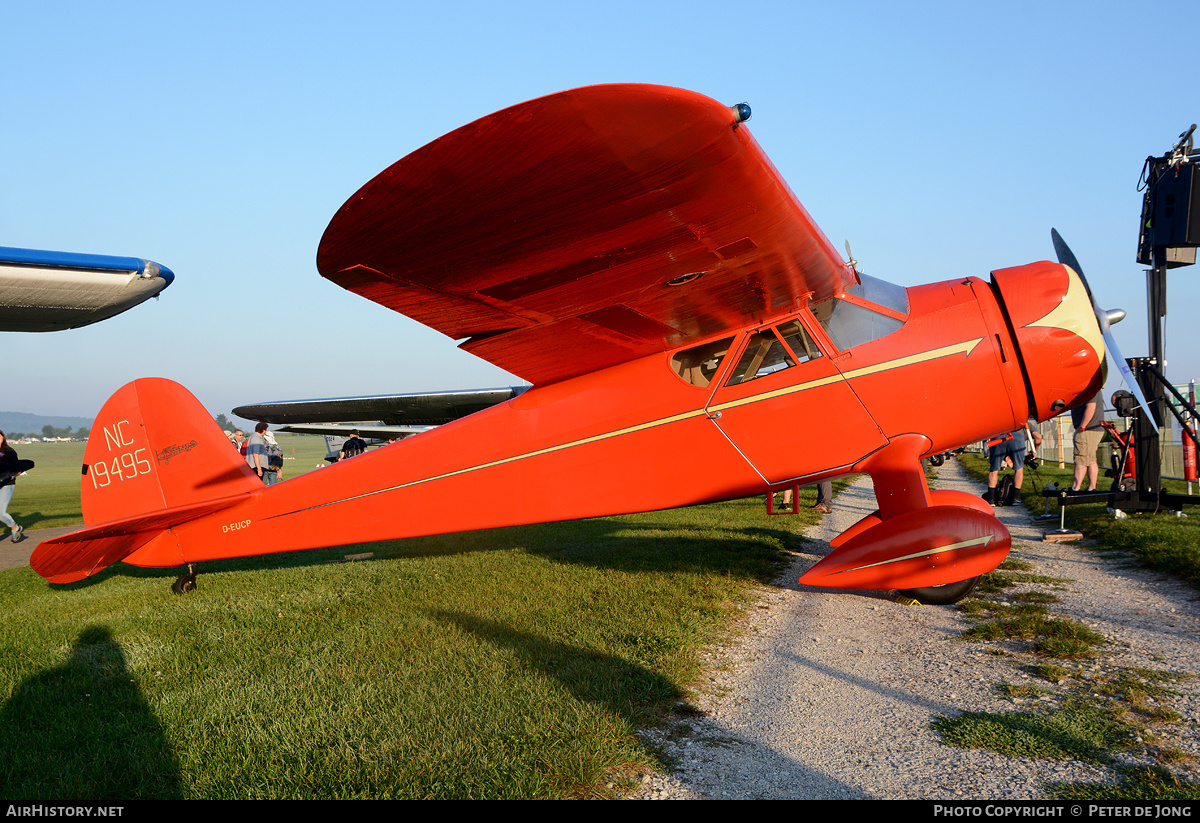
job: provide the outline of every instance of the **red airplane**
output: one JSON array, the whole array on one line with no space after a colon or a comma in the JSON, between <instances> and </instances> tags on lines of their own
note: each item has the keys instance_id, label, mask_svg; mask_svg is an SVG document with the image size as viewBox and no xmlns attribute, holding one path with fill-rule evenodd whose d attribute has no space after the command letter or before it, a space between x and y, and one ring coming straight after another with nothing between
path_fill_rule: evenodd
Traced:
<instances>
[{"instance_id":1,"label":"red airplane","mask_svg":"<svg viewBox=\"0 0 1200 823\"><path fill-rule=\"evenodd\" d=\"M839 257L744 126L749 106L730 107L685 90L645 85L606 85L566 91L505 109L443 136L399 161L364 186L335 214L318 248L317 269L331 281L444 333L464 349L534 384L531 389L498 405L325 469L265 488L194 397L177 384L152 377L126 384L102 407L84 456L82 492L85 529L40 544L32 568L55 584L80 580L118 561L149 567L190 566L175 589L193 588L195 563L222 558L668 508L737 498L859 472L871 475L880 508L832 541L835 549L800 579L808 585L855 589L902 589L927 602L953 602L1003 560L1011 536L983 500L963 492L929 490L919 460L1085 403L1102 385L1108 315L1096 309L1077 265L1043 262L906 289L863 275ZM1064 243L1059 260L1074 262Z\"/></svg>"}]
</instances>

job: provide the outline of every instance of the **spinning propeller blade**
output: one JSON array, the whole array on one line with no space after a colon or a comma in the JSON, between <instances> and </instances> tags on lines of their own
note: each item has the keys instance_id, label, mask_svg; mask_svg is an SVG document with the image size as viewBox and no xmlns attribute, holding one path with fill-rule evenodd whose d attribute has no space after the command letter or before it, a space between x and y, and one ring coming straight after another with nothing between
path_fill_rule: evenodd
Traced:
<instances>
[{"instance_id":1,"label":"spinning propeller blade","mask_svg":"<svg viewBox=\"0 0 1200 823\"><path fill-rule=\"evenodd\" d=\"M1141 390L1119 348L1110 330L1111 323L1118 322L1125 317L1125 312L1119 309L1108 311L1102 310L1099 306L1082 269L1076 257L1056 229L1052 229L1052 240L1058 260L1062 264L1068 266L1078 274L1086 289L1102 333L1107 353L1120 373L1123 380L1135 397L1149 420L1157 423Z\"/></svg>"}]
</instances>

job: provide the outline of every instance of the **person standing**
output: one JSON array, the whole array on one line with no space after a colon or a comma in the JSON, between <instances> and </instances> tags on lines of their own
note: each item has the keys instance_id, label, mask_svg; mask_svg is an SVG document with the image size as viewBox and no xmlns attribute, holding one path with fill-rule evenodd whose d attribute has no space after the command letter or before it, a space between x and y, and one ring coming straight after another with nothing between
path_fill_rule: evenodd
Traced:
<instances>
[{"instance_id":1,"label":"person standing","mask_svg":"<svg viewBox=\"0 0 1200 823\"><path fill-rule=\"evenodd\" d=\"M811 508L825 514L832 513L832 483L829 479L818 483L818 493L816 502Z\"/></svg>"},{"instance_id":2,"label":"person standing","mask_svg":"<svg viewBox=\"0 0 1200 823\"><path fill-rule=\"evenodd\" d=\"M828 480L818 482L818 493L816 503L810 508L824 514L832 513L832 482ZM790 488L784 490L782 494L782 505L786 508L790 508L792 504L792 491Z\"/></svg>"},{"instance_id":3,"label":"person standing","mask_svg":"<svg viewBox=\"0 0 1200 823\"><path fill-rule=\"evenodd\" d=\"M341 450L339 459L342 460L365 453L367 446L366 442L360 437L357 429L351 431L351 436L344 442Z\"/></svg>"},{"instance_id":4,"label":"person standing","mask_svg":"<svg viewBox=\"0 0 1200 823\"><path fill-rule=\"evenodd\" d=\"M1023 484L1023 480L1026 452L1025 429L1018 429L1009 434L989 442L989 472L987 478L987 490L983 496L985 501L993 505L1013 505ZM1002 501L996 496L1000 472L1004 466L1006 457L1010 460L1014 469L1014 483Z\"/></svg>"},{"instance_id":5,"label":"person standing","mask_svg":"<svg viewBox=\"0 0 1200 823\"><path fill-rule=\"evenodd\" d=\"M1103 435L1104 406L1103 389L1084 405L1071 410L1072 422L1075 430L1073 443L1074 459L1074 473L1072 490L1077 491L1081 489L1085 474L1088 480L1088 491L1096 491L1099 473L1096 453Z\"/></svg>"},{"instance_id":6,"label":"person standing","mask_svg":"<svg viewBox=\"0 0 1200 823\"><path fill-rule=\"evenodd\" d=\"M4 433L0 430L0 520L10 529L12 542L19 542L23 536L23 529L7 512L15 491L15 479L21 473L16 450L9 445Z\"/></svg>"},{"instance_id":7,"label":"person standing","mask_svg":"<svg viewBox=\"0 0 1200 823\"><path fill-rule=\"evenodd\" d=\"M1027 439L1027 448L1031 450L1033 458L1037 458L1043 439L1043 435L1040 429L1040 425L1035 416L1031 417L1027 420L1026 429L1029 435Z\"/></svg>"},{"instance_id":8,"label":"person standing","mask_svg":"<svg viewBox=\"0 0 1200 823\"><path fill-rule=\"evenodd\" d=\"M265 422L261 422L256 425L255 432L247 439L246 457L247 463L265 485L271 485L271 473L269 469L268 458L264 434L269 426Z\"/></svg>"},{"instance_id":9,"label":"person standing","mask_svg":"<svg viewBox=\"0 0 1200 823\"><path fill-rule=\"evenodd\" d=\"M283 466L283 453L272 432L268 430L262 433L267 452L267 471L264 475L264 484L270 485L283 480L282 474Z\"/></svg>"}]
</instances>

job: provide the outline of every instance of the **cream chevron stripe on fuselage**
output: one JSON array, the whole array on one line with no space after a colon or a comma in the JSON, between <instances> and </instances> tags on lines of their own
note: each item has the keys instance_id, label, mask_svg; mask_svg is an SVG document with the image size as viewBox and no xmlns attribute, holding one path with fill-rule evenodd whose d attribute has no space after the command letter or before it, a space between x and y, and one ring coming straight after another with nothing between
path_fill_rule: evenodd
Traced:
<instances>
[{"instance_id":1,"label":"cream chevron stripe on fuselage","mask_svg":"<svg viewBox=\"0 0 1200 823\"><path fill-rule=\"evenodd\" d=\"M848 381L858 378L961 353L969 355L983 338L971 340L849 371L729 402L708 406L708 411L720 411L795 393L844 380Z\"/></svg>"},{"instance_id":2,"label":"cream chevron stripe on fuselage","mask_svg":"<svg viewBox=\"0 0 1200 823\"><path fill-rule=\"evenodd\" d=\"M711 412L745 405L808 390L840 381L866 376L958 354L969 355L983 339L977 338L834 375L759 394L722 404L708 406L583 438L395 485L384 488L270 516L264 519L274 519L302 512L425 484L590 444L706 415Z\"/></svg>"}]
</instances>

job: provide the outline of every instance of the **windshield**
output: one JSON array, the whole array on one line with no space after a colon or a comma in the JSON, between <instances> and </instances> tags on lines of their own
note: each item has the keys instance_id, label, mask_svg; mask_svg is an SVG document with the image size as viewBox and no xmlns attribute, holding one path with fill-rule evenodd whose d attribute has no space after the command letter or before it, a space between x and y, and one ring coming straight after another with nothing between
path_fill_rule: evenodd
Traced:
<instances>
[{"instance_id":1,"label":"windshield","mask_svg":"<svg viewBox=\"0 0 1200 823\"><path fill-rule=\"evenodd\" d=\"M865 275L860 275L861 282L846 290L845 295L858 299L853 301L839 298L828 299L812 305L811 310L838 350L845 350L881 338L898 330L904 325L905 320L892 315L908 313L908 299L906 289ZM874 308L866 303L872 303L891 312Z\"/></svg>"},{"instance_id":2,"label":"windshield","mask_svg":"<svg viewBox=\"0 0 1200 823\"><path fill-rule=\"evenodd\" d=\"M860 282L847 289L845 293L858 297L868 302L874 303L904 315L908 315L908 301L907 290L903 287L859 273Z\"/></svg>"}]
</instances>

